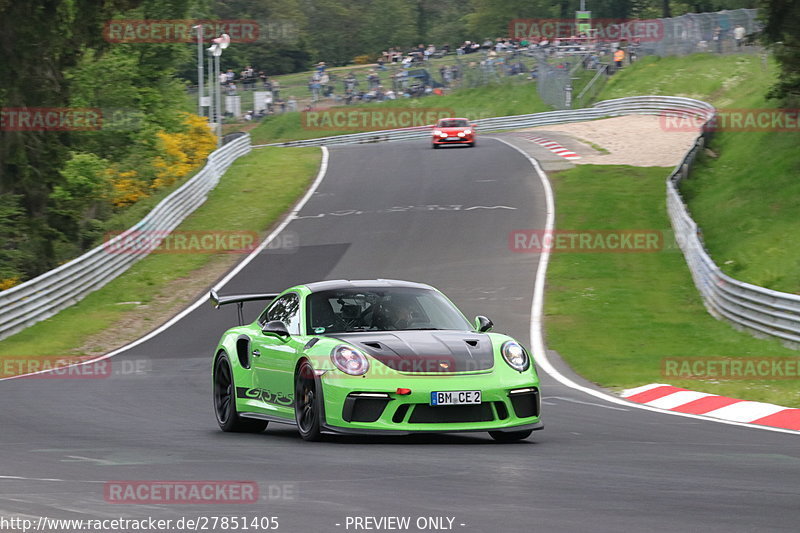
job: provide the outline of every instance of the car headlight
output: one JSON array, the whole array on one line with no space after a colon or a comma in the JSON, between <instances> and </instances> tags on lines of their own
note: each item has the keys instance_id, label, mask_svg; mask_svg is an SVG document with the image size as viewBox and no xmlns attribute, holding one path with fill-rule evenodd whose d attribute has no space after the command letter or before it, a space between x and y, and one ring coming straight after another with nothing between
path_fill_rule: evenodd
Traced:
<instances>
[{"instance_id":1,"label":"car headlight","mask_svg":"<svg viewBox=\"0 0 800 533\"><path fill-rule=\"evenodd\" d=\"M435 130L433 133L434 136L439 136L443 133L439 130Z\"/></svg>"},{"instance_id":2,"label":"car headlight","mask_svg":"<svg viewBox=\"0 0 800 533\"><path fill-rule=\"evenodd\" d=\"M468 135L473 133L471 129L467 129L463 131L465 132L464 133Z\"/></svg>"},{"instance_id":3,"label":"car headlight","mask_svg":"<svg viewBox=\"0 0 800 533\"><path fill-rule=\"evenodd\" d=\"M466 133L465 135L465 132L459 132L458 135L460 137L465 137Z\"/></svg>"},{"instance_id":4,"label":"car headlight","mask_svg":"<svg viewBox=\"0 0 800 533\"><path fill-rule=\"evenodd\" d=\"M369 368L369 363L365 355L356 349L347 346L341 345L333 349L331 353L331 360L338 369L347 374L357 376L365 374Z\"/></svg>"},{"instance_id":5,"label":"car headlight","mask_svg":"<svg viewBox=\"0 0 800 533\"><path fill-rule=\"evenodd\" d=\"M516 370L521 372L527 370L530 365L530 360L527 354L520 344L514 341L507 341L502 345L501 350L504 359L509 366Z\"/></svg>"},{"instance_id":6,"label":"car headlight","mask_svg":"<svg viewBox=\"0 0 800 533\"><path fill-rule=\"evenodd\" d=\"M444 132L440 132L439 136L443 138L448 136L448 134Z\"/></svg>"}]
</instances>

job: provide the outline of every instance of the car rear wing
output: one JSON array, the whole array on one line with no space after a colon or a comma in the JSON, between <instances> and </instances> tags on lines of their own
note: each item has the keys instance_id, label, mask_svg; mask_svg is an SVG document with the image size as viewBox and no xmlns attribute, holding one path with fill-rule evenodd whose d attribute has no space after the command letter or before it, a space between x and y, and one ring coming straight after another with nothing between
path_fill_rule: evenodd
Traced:
<instances>
[{"instance_id":1,"label":"car rear wing","mask_svg":"<svg viewBox=\"0 0 800 533\"><path fill-rule=\"evenodd\" d=\"M280 293L261 293L234 295L220 296L216 291L211 290L209 294L210 301L215 308L234 303L237 304L237 311L240 326L244 324L243 311L243 306L244 302L255 301L271 301L278 297Z\"/></svg>"}]
</instances>

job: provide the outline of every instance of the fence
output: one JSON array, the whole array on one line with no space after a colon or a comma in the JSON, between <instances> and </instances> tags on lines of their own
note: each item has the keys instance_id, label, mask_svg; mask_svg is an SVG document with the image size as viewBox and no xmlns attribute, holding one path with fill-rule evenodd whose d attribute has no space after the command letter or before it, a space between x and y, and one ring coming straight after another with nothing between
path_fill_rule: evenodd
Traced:
<instances>
[{"instance_id":1,"label":"fence","mask_svg":"<svg viewBox=\"0 0 800 533\"><path fill-rule=\"evenodd\" d=\"M203 169L163 200L138 223L127 231L75 259L24 283L0 293L0 339L4 338L47 318L68 307L111 281L145 255L140 253L109 253L109 249L135 235L137 244L144 246L154 243L176 227L190 214L205 201L208 192L216 186L220 178L234 160L250 151L251 147L249 136L243 136L227 144L209 155L207 162Z\"/></svg>"},{"instance_id":2,"label":"fence","mask_svg":"<svg viewBox=\"0 0 800 533\"><path fill-rule=\"evenodd\" d=\"M267 115L275 115L304 109L309 105L315 107L326 107L334 105L356 104L360 105L387 99L416 98L431 94L435 88L455 89L476 87L510 80L530 82L535 79L537 61L532 55L518 51L491 53L486 49L475 53L460 55L453 54L423 62L414 63L405 68L397 64L390 64L381 70L372 66L355 67L347 70L330 70L328 82L314 96L309 86L310 75L282 75L279 89L271 89L272 103L267 105L265 96L272 85L265 87L261 81L245 90L240 83L236 91L224 86L225 120L239 122L248 111L253 111L254 118L259 119ZM187 90L187 98L193 102L197 95L197 89L193 87ZM348 73L353 73L357 84L352 86L348 79ZM234 112L226 103L237 102L238 112ZM367 78L374 75L372 83ZM350 97L346 94L349 85ZM381 88L378 95L377 86ZM391 92L391 98L386 94Z\"/></svg>"},{"instance_id":3,"label":"fence","mask_svg":"<svg viewBox=\"0 0 800 533\"><path fill-rule=\"evenodd\" d=\"M756 34L760 29L756 9L739 9L712 13L689 14L667 19L657 19L664 32L659 38L625 43L598 42L591 44L584 43L557 47L553 46L532 51L538 59L538 91L543 101L555 109L566 109L587 105L597 96L610 75L614 74L616 69L611 64L613 51L618 44L627 51L625 62L630 63L644 56L653 55L662 57L704 52L725 54L729 53L760 52L761 48L750 42L737 43L734 37L734 29L740 24L748 35ZM570 75L566 75L562 64L573 65ZM587 70L594 73L589 79L581 80ZM554 59L563 62L554 65ZM573 80L580 80L576 87ZM573 91L577 91L578 95L573 97Z\"/></svg>"},{"instance_id":4,"label":"fence","mask_svg":"<svg viewBox=\"0 0 800 533\"><path fill-rule=\"evenodd\" d=\"M757 50L752 46L738 46L733 36L733 31L737 25L743 26L747 34L753 34L760 30L756 9L739 9L710 13L692 13L666 19L658 19L663 25L663 38L649 42L642 42L636 48L636 55L653 55L662 56L685 55L698 52L727 53L748 50Z\"/></svg>"}]
</instances>

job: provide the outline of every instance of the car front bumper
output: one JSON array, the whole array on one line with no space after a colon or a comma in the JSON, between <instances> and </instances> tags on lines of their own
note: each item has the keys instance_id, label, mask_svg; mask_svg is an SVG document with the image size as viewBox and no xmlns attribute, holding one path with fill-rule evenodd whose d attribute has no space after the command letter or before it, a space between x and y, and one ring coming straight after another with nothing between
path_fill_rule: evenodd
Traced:
<instances>
[{"instance_id":1,"label":"car front bumper","mask_svg":"<svg viewBox=\"0 0 800 533\"><path fill-rule=\"evenodd\" d=\"M535 375L529 372L491 372L443 376L419 375L402 375L393 379L361 379L330 372L320 377L323 394L324 426L327 431L337 433L401 434L489 431L518 431L542 428L540 417L540 393ZM431 392L481 390L481 404L458 406L430 406ZM398 394L397 388L411 389L410 394Z\"/></svg>"},{"instance_id":2,"label":"car front bumper","mask_svg":"<svg viewBox=\"0 0 800 533\"><path fill-rule=\"evenodd\" d=\"M442 138L437 136L432 138L432 143L436 145L457 144L470 144L474 142L474 136L459 137L453 138L454 137Z\"/></svg>"}]
</instances>

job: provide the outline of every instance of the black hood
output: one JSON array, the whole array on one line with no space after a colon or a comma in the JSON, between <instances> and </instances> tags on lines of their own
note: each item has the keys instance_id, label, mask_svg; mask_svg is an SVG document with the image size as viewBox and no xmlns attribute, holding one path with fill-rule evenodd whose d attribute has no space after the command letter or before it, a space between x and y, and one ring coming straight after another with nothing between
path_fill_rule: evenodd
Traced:
<instances>
[{"instance_id":1,"label":"black hood","mask_svg":"<svg viewBox=\"0 0 800 533\"><path fill-rule=\"evenodd\" d=\"M446 373L485 370L492 369L494 360L493 349L490 337L486 334L455 331L423 330L389 331L334 334L330 336L352 344L389 367L400 372L439 372Z\"/></svg>"}]
</instances>

